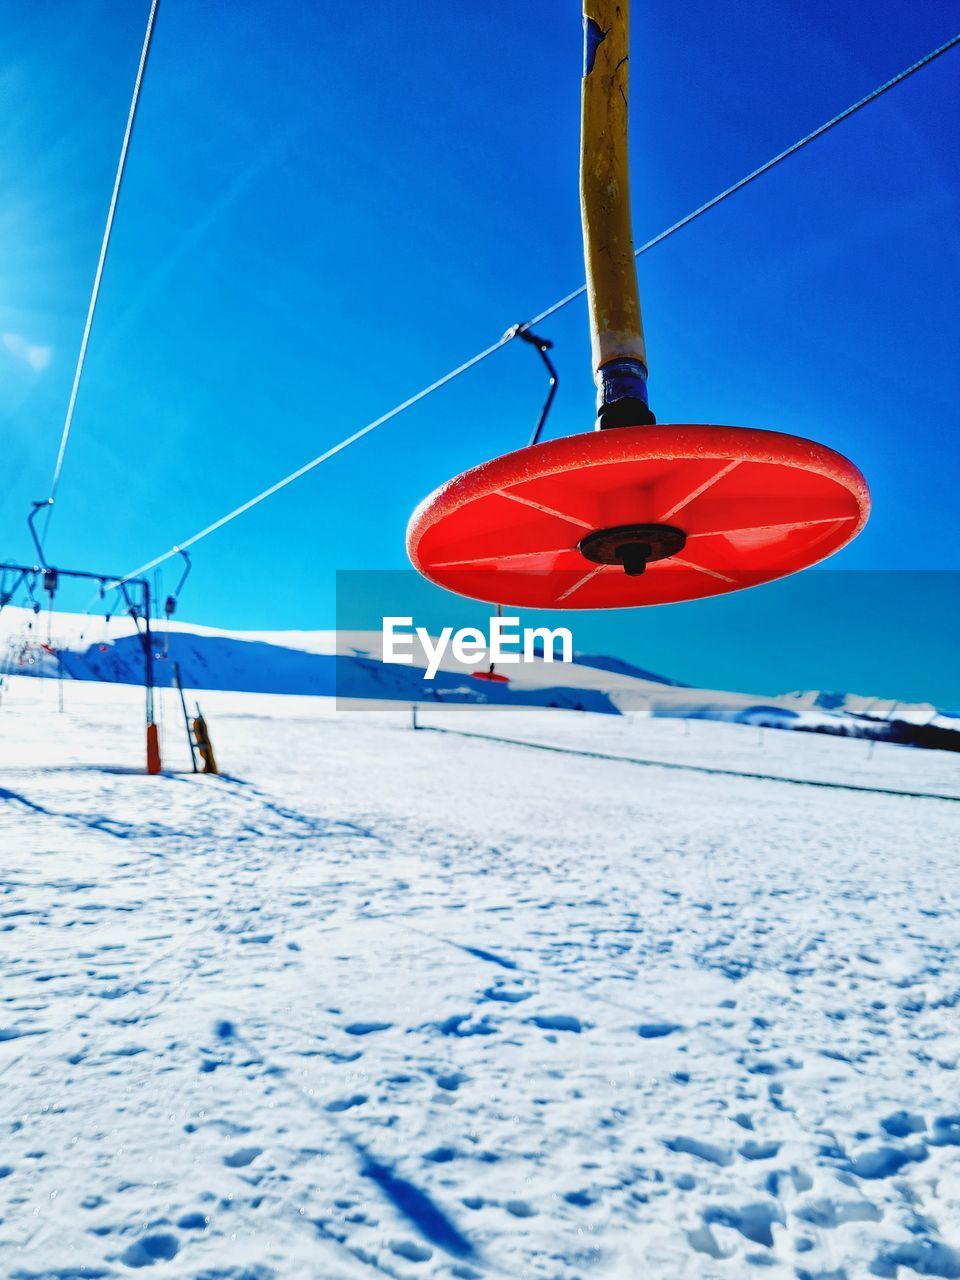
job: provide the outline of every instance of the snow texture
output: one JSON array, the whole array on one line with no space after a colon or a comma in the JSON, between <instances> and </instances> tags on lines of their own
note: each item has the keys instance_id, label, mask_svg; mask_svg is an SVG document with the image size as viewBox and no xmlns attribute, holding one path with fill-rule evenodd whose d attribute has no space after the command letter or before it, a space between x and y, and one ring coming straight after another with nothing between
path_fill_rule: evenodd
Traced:
<instances>
[{"instance_id":1,"label":"snow texture","mask_svg":"<svg viewBox=\"0 0 960 1280\"><path fill-rule=\"evenodd\" d=\"M0 964L0 1085L5 1106L0 1154L0 1274L13 1280L73 1280L141 1274L197 1280L335 1280L366 1277L720 1280L758 1274L784 1278L960 1276L960 944L957 859L960 807L955 755L735 725L541 710L422 709L417 733L407 711L339 713L324 699L213 692L202 695L224 776L190 775L174 694L161 695L167 775L142 776L142 692L122 685L66 683L61 715L56 682L11 677L0 710ZM717 776L714 767L793 779Z\"/></svg>"}]
</instances>

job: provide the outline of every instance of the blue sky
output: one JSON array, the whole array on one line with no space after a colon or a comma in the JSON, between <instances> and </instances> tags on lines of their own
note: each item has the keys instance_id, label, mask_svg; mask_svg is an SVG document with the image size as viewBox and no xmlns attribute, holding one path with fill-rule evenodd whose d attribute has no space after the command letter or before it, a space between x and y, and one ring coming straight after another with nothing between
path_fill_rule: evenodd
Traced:
<instances>
[{"instance_id":1,"label":"blue sky","mask_svg":"<svg viewBox=\"0 0 960 1280\"><path fill-rule=\"evenodd\" d=\"M359 20L328 4L163 1L49 544L53 561L125 571L202 526L535 313L582 280L577 184L580 24L578 4L531 0L521 6L367 3ZM960 238L960 52L955 51L640 262L654 407L660 420L730 422L808 434L852 456L871 482L875 513L862 537L832 564L852 570L957 569ZM26 557L25 511L49 486L148 4L8 0L0 65L3 131L0 220L0 415L5 445L0 551ZM636 5L632 45L632 158L635 236L645 239L954 33L953 5L692 0L684 5ZM544 392L536 354L515 343L477 370L198 547L182 616L218 626L332 626L335 568L403 569L406 517L424 493L460 469L524 443ZM876 638L869 654L855 619L918 608L890 594L907 576L877 575L858 608L834 610L835 660L810 646L810 679L797 681L769 645L743 641L758 608L791 634L797 609L814 609L808 587L768 588L723 603L586 618L584 647L607 649L687 679L767 688L886 680L888 689L960 703L942 578L920 577L930 623L917 660ZM580 302L548 323L562 382L549 430L560 435L591 428L593 395L585 312ZM833 599L849 601L848 575L836 576Z\"/></svg>"}]
</instances>

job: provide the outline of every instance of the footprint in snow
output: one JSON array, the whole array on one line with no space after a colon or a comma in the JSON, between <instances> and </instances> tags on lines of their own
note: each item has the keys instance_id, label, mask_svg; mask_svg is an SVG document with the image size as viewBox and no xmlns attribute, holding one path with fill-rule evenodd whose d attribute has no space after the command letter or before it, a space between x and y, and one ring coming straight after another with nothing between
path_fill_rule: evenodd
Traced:
<instances>
[{"instance_id":1,"label":"footprint in snow","mask_svg":"<svg viewBox=\"0 0 960 1280\"><path fill-rule=\"evenodd\" d=\"M804 1171L794 1167L788 1170L770 1171L763 1184L768 1193L776 1198L781 1198L795 1191L802 1194L812 1189L814 1184L811 1176Z\"/></svg>"},{"instance_id":2,"label":"footprint in snow","mask_svg":"<svg viewBox=\"0 0 960 1280\"><path fill-rule=\"evenodd\" d=\"M758 1141L748 1140L738 1149L741 1156L749 1160L766 1160L775 1157L779 1152L781 1143L776 1141Z\"/></svg>"},{"instance_id":3,"label":"footprint in snow","mask_svg":"<svg viewBox=\"0 0 960 1280\"><path fill-rule=\"evenodd\" d=\"M517 1199L513 1199L506 1202L504 1207L512 1216L523 1219L536 1216L537 1210L526 1201Z\"/></svg>"},{"instance_id":4,"label":"footprint in snow","mask_svg":"<svg viewBox=\"0 0 960 1280\"><path fill-rule=\"evenodd\" d=\"M859 1178L869 1180L884 1179L895 1175L908 1164L927 1160L928 1152L926 1145L921 1142L915 1145L901 1148L881 1147L864 1152L848 1162L849 1171Z\"/></svg>"},{"instance_id":5,"label":"footprint in snow","mask_svg":"<svg viewBox=\"0 0 960 1280\"><path fill-rule=\"evenodd\" d=\"M705 1224L726 1226L735 1229L747 1240L772 1249L774 1242L772 1228L774 1224L783 1225L784 1220L782 1211L779 1206L765 1203L758 1203L744 1206L739 1209L716 1206L707 1207L702 1214Z\"/></svg>"},{"instance_id":6,"label":"footprint in snow","mask_svg":"<svg viewBox=\"0 0 960 1280\"><path fill-rule=\"evenodd\" d=\"M210 1222L209 1216L199 1212L190 1212L180 1217L177 1221L176 1225L183 1230L205 1230Z\"/></svg>"},{"instance_id":7,"label":"footprint in snow","mask_svg":"<svg viewBox=\"0 0 960 1280\"><path fill-rule=\"evenodd\" d=\"M948 1115L935 1118L933 1125L934 1133L930 1140L931 1145L940 1146L960 1146L960 1115Z\"/></svg>"},{"instance_id":8,"label":"footprint in snow","mask_svg":"<svg viewBox=\"0 0 960 1280\"><path fill-rule=\"evenodd\" d=\"M577 1207L586 1208L591 1206L595 1203L597 1197L591 1192L587 1190L578 1190L565 1193L563 1198L567 1203Z\"/></svg>"},{"instance_id":9,"label":"footprint in snow","mask_svg":"<svg viewBox=\"0 0 960 1280\"><path fill-rule=\"evenodd\" d=\"M424 1154L424 1159L434 1163L448 1163L454 1161L458 1155L454 1148L447 1146L440 1146Z\"/></svg>"},{"instance_id":10,"label":"footprint in snow","mask_svg":"<svg viewBox=\"0 0 960 1280\"><path fill-rule=\"evenodd\" d=\"M436 1078L437 1085L442 1089L449 1092L456 1092L461 1084L465 1083L469 1079L466 1075L460 1072L452 1072L439 1075Z\"/></svg>"},{"instance_id":11,"label":"footprint in snow","mask_svg":"<svg viewBox=\"0 0 960 1280\"><path fill-rule=\"evenodd\" d=\"M153 1266L156 1262L173 1260L179 1250L179 1242L176 1236L167 1232L160 1232L145 1236L131 1245L121 1256L120 1260L129 1268L140 1268Z\"/></svg>"},{"instance_id":12,"label":"footprint in snow","mask_svg":"<svg viewBox=\"0 0 960 1280\"><path fill-rule=\"evenodd\" d=\"M249 1166L254 1160L262 1154L262 1148L252 1146L238 1149L234 1152L223 1157L223 1163L229 1168L240 1168Z\"/></svg>"},{"instance_id":13,"label":"footprint in snow","mask_svg":"<svg viewBox=\"0 0 960 1280\"><path fill-rule=\"evenodd\" d=\"M870 1273L875 1276L895 1280L900 1274L898 1268L903 1266L922 1276L960 1277L960 1252L945 1243L926 1238L885 1247L870 1266Z\"/></svg>"},{"instance_id":14,"label":"footprint in snow","mask_svg":"<svg viewBox=\"0 0 960 1280\"><path fill-rule=\"evenodd\" d=\"M843 1202L836 1202L828 1198L822 1198L809 1201L795 1208L794 1213L796 1218L813 1226L824 1229L835 1229L846 1223L855 1222L879 1222L883 1217L883 1210L866 1200Z\"/></svg>"},{"instance_id":15,"label":"footprint in snow","mask_svg":"<svg viewBox=\"0 0 960 1280\"><path fill-rule=\"evenodd\" d=\"M519 988L512 988L497 985L484 990L483 995L486 999L508 1003L520 1003L530 998L533 992Z\"/></svg>"},{"instance_id":16,"label":"footprint in snow","mask_svg":"<svg viewBox=\"0 0 960 1280\"><path fill-rule=\"evenodd\" d=\"M900 1110L881 1120L880 1127L891 1137L904 1138L916 1133L923 1132L927 1127L922 1117L903 1110Z\"/></svg>"},{"instance_id":17,"label":"footprint in snow","mask_svg":"<svg viewBox=\"0 0 960 1280\"><path fill-rule=\"evenodd\" d=\"M580 1019L572 1015L559 1014L537 1015L531 1021L538 1027L545 1030L569 1032L579 1034L583 1028Z\"/></svg>"},{"instance_id":18,"label":"footprint in snow","mask_svg":"<svg viewBox=\"0 0 960 1280\"><path fill-rule=\"evenodd\" d=\"M355 1094L348 1097L333 1100L326 1105L325 1110L329 1112L343 1112L366 1103L368 1099L367 1095Z\"/></svg>"},{"instance_id":19,"label":"footprint in snow","mask_svg":"<svg viewBox=\"0 0 960 1280\"><path fill-rule=\"evenodd\" d=\"M735 1251L734 1249L723 1250L708 1226L702 1225L687 1232L687 1238L690 1245L695 1251L705 1254L717 1260L723 1260L732 1256Z\"/></svg>"},{"instance_id":20,"label":"footprint in snow","mask_svg":"<svg viewBox=\"0 0 960 1280\"><path fill-rule=\"evenodd\" d=\"M427 1262L432 1258L433 1252L430 1248L411 1241L401 1240L392 1240L389 1245L390 1251L410 1262Z\"/></svg>"},{"instance_id":21,"label":"footprint in snow","mask_svg":"<svg viewBox=\"0 0 960 1280\"><path fill-rule=\"evenodd\" d=\"M676 1137L664 1140L664 1145L672 1152L691 1155L719 1167L727 1167L733 1163L733 1154L731 1149L681 1135Z\"/></svg>"},{"instance_id":22,"label":"footprint in snow","mask_svg":"<svg viewBox=\"0 0 960 1280\"><path fill-rule=\"evenodd\" d=\"M683 1029L680 1025L670 1022L651 1023L641 1024L638 1029L638 1033L642 1039L652 1039L665 1037L675 1032Z\"/></svg>"},{"instance_id":23,"label":"footprint in snow","mask_svg":"<svg viewBox=\"0 0 960 1280\"><path fill-rule=\"evenodd\" d=\"M387 1030L391 1028L393 1024L385 1021L358 1021L346 1025L344 1029L347 1034L354 1036L365 1036L373 1033Z\"/></svg>"},{"instance_id":24,"label":"footprint in snow","mask_svg":"<svg viewBox=\"0 0 960 1280\"><path fill-rule=\"evenodd\" d=\"M459 1015L452 1015L436 1024L437 1029L444 1035L462 1038L481 1035L492 1035L497 1033L497 1027L484 1016L474 1021L469 1013Z\"/></svg>"}]
</instances>

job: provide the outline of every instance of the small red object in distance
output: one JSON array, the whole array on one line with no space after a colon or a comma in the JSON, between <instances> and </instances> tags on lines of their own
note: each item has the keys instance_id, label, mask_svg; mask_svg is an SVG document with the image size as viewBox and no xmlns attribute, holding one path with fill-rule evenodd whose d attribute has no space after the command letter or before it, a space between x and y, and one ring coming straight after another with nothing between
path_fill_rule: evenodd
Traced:
<instances>
[{"instance_id":1,"label":"small red object in distance","mask_svg":"<svg viewBox=\"0 0 960 1280\"><path fill-rule=\"evenodd\" d=\"M548 441L501 456L465 472L434 491L413 513L407 531L407 550L413 566L430 581L457 594L505 605L552 609L602 609L671 603L718 595L781 578L822 561L850 542L865 525L871 507L868 486L858 469L838 452L800 437L748 428L701 425L659 425L608 429Z\"/></svg>"},{"instance_id":2,"label":"small red object in distance","mask_svg":"<svg viewBox=\"0 0 960 1280\"><path fill-rule=\"evenodd\" d=\"M509 684L509 677L498 673L494 671L487 670L485 671L477 671L471 673L472 678L480 680L498 683Z\"/></svg>"}]
</instances>

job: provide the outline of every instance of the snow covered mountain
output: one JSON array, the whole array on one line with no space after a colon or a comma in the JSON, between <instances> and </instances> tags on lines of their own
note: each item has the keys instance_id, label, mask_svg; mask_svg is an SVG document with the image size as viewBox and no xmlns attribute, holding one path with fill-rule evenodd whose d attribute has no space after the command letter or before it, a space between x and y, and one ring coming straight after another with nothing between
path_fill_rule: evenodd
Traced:
<instances>
[{"instance_id":1,"label":"snow covered mountain","mask_svg":"<svg viewBox=\"0 0 960 1280\"><path fill-rule=\"evenodd\" d=\"M921 725L930 725L955 729L960 721L960 712L939 709L930 703L910 704L892 698L865 696L856 694L819 691L799 691L788 696L805 705L835 712L842 712L869 719L890 721L899 720Z\"/></svg>"},{"instance_id":2,"label":"snow covered mountain","mask_svg":"<svg viewBox=\"0 0 960 1280\"><path fill-rule=\"evenodd\" d=\"M893 699L817 692L797 692L773 696L694 688L616 657L575 653L573 663L547 662L542 654L535 662L509 668L509 683L477 680L471 668L446 657L434 680L425 679L426 657L407 667L383 663L380 632L288 631L231 631L173 621L154 634L154 683L163 688L172 685L176 666L186 688L333 697L372 704L411 703L550 707L604 713L707 720L870 738L960 750L960 718L927 704L904 704ZM0 649L5 673L126 684L143 683L144 645L130 618L105 620L88 615L57 613L52 616L9 607L0 613Z\"/></svg>"}]
</instances>

